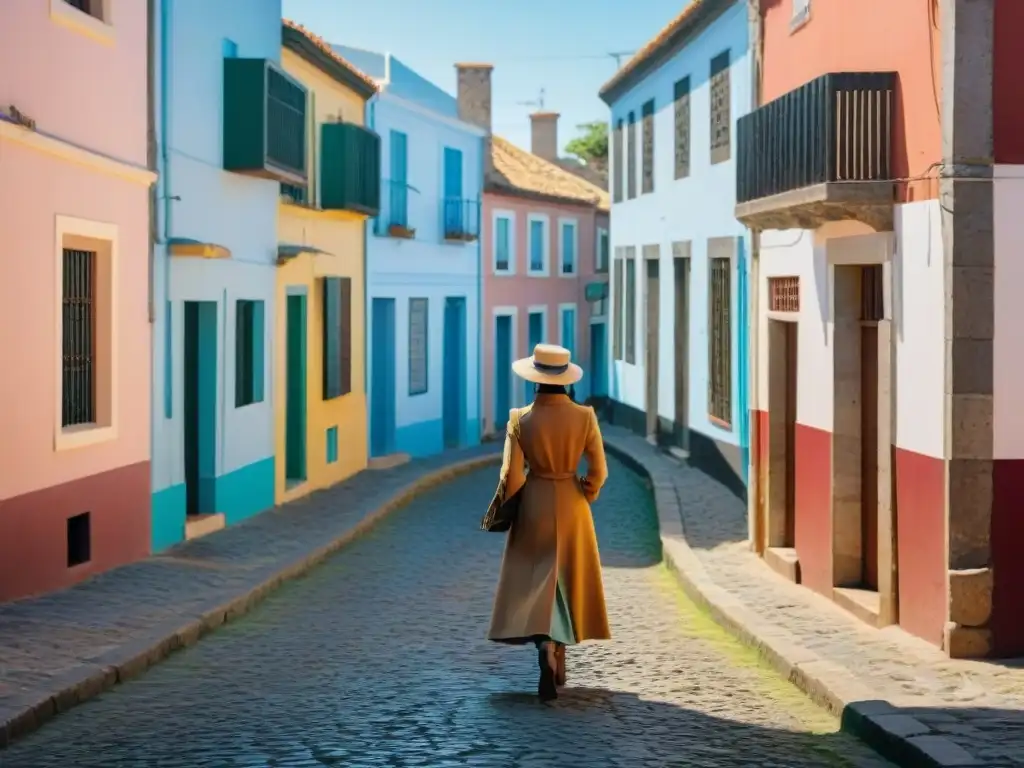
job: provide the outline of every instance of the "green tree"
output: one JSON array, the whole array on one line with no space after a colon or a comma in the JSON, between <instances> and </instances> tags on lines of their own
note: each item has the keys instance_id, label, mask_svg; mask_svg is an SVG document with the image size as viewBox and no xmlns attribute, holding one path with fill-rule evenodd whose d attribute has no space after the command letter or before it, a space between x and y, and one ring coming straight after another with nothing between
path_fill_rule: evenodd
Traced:
<instances>
[{"instance_id":1,"label":"green tree","mask_svg":"<svg viewBox=\"0 0 1024 768\"><path fill-rule=\"evenodd\" d=\"M586 164L598 168L603 168L607 165L608 157L608 127L606 122L600 121L594 121L577 126L582 134L571 140L564 149L568 154L573 155Z\"/></svg>"}]
</instances>

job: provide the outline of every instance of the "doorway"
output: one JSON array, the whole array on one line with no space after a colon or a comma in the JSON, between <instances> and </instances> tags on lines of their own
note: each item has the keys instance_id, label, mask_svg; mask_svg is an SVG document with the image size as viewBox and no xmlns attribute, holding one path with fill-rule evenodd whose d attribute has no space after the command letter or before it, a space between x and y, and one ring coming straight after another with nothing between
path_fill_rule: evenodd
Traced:
<instances>
[{"instance_id":1,"label":"doorway","mask_svg":"<svg viewBox=\"0 0 1024 768\"><path fill-rule=\"evenodd\" d=\"M443 376L443 409L442 416L444 445L446 449L457 448L462 442L462 429L466 416L465 388L466 370L466 301L464 297L448 297L445 302L443 356L444 361Z\"/></svg>"},{"instance_id":2,"label":"doorway","mask_svg":"<svg viewBox=\"0 0 1024 768\"><path fill-rule=\"evenodd\" d=\"M768 549L789 550L783 559L794 563L793 580L798 580L795 570L796 470L795 441L797 410L798 340L798 322L768 320L769 348L768 417Z\"/></svg>"},{"instance_id":3,"label":"doorway","mask_svg":"<svg viewBox=\"0 0 1024 768\"><path fill-rule=\"evenodd\" d=\"M688 386L689 380L689 312L690 258L677 256L673 258L674 276L674 430L673 441L677 447L685 451L689 450L688 410L689 406Z\"/></svg>"},{"instance_id":4,"label":"doorway","mask_svg":"<svg viewBox=\"0 0 1024 768\"><path fill-rule=\"evenodd\" d=\"M285 447L285 487L292 487L307 481L307 344L307 294L287 294L286 301L286 360Z\"/></svg>"},{"instance_id":5,"label":"doorway","mask_svg":"<svg viewBox=\"0 0 1024 768\"><path fill-rule=\"evenodd\" d=\"M595 398L605 397L608 393L607 383L608 369L606 323L603 319L599 321L592 321L590 325L590 384L591 396Z\"/></svg>"},{"instance_id":6,"label":"doorway","mask_svg":"<svg viewBox=\"0 0 1024 768\"><path fill-rule=\"evenodd\" d=\"M657 443L659 427L658 420L659 333L660 316L659 297L659 261L655 259L645 259L646 279L645 286L646 326L645 339L645 375L646 383L645 392L646 434L649 442Z\"/></svg>"},{"instance_id":7,"label":"doorway","mask_svg":"<svg viewBox=\"0 0 1024 768\"><path fill-rule=\"evenodd\" d=\"M208 301L185 301L184 306L184 363L183 368L184 424L184 462L186 493L186 516L192 518L216 512L216 433L217 411L217 303Z\"/></svg>"},{"instance_id":8,"label":"doorway","mask_svg":"<svg viewBox=\"0 0 1024 768\"><path fill-rule=\"evenodd\" d=\"M530 311L528 317L528 344L526 353L528 356L533 354L534 347L538 344L544 343L544 337L546 321L546 311L542 309ZM533 399L535 388L534 384L527 381L524 385L525 398L524 403L529 404Z\"/></svg>"},{"instance_id":9,"label":"doorway","mask_svg":"<svg viewBox=\"0 0 1024 768\"><path fill-rule=\"evenodd\" d=\"M370 453L373 458L389 455L393 451L395 439L396 379L396 351L395 298L373 298L371 311L372 331L371 373Z\"/></svg>"},{"instance_id":10,"label":"doorway","mask_svg":"<svg viewBox=\"0 0 1024 768\"><path fill-rule=\"evenodd\" d=\"M512 407L512 375L511 368L513 360L513 315L495 315L494 338L495 360L494 376L494 395L495 399L494 430L496 434L505 429L510 411Z\"/></svg>"}]
</instances>

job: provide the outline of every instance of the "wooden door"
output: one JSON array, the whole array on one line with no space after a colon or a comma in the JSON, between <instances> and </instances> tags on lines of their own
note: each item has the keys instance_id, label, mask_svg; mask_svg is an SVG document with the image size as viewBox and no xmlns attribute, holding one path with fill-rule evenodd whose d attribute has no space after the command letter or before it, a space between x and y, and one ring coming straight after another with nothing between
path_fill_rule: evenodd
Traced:
<instances>
[{"instance_id":1,"label":"wooden door","mask_svg":"<svg viewBox=\"0 0 1024 768\"><path fill-rule=\"evenodd\" d=\"M862 584L864 588L878 590L878 424L878 341L877 326L873 323L861 326L861 484L862 572Z\"/></svg>"},{"instance_id":2,"label":"wooden door","mask_svg":"<svg viewBox=\"0 0 1024 768\"><path fill-rule=\"evenodd\" d=\"M658 384L659 364L658 359L659 337L659 261L648 258L645 262L646 270L646 303L645 366L646 388L645 406L647 417L647 435L656 437L658 432Z\"/></svg>"},{"instance_id":3,"label":"wooden door","mask_svg":"<svg viewBox=\"0 0 1024 768\"><path fill-rule=\"evenodd\" d=\"M689 336L689 275L690 259L678 257L674 260L674 423L674 442L679 448L688 449L688 402Z\"/></svg>"},{"instance_id":4,"label":"wooden door","mask_svg":"<svg viewBox=\"0 0 1024 768\"><path fill-rule=\"evenodd\" d=\"M795 323L785 323L785 347L786 363L785 386L785 478L786 497L785 506L785 547L795 547L795 490L796 486L795 429L797 417L797 386L798 364L797 345L799 324Z\"/></svg>"}]
</instances>

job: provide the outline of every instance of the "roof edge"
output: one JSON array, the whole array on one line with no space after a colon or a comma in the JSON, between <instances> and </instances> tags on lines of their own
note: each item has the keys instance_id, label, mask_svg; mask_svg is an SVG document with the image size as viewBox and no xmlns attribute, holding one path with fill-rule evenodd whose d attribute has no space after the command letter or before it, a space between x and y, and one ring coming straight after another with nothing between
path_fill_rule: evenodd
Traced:
<instances>
[{"instance_id":1,"label":"roof edge","mask_svg":"<svg viewBox=\"0 0 1024 768\"><path fill-rule=\"evenodd\" d=\"M598 91L599 98L609 106L644 77L659 66L668 58L705 30L708 25L720 16L729 8L743 0L694 0L694 2L672 20L656 35L643 46L640 51L609 79Z\"/></svg>"},{"instance_id":2,"label":"roof edge","mask_svg":"<svg viewBox=\"0 0 1024 768\"><path fill-rule=\"evenodd\" d=\"M326 42L322 45L315 40L308 31L296 24L287 20L282 21L282 45L341 84L353 91L366 101L378 93L379 87L373 80L336 54L325 51Z\"/></svg>"}]
</instances>

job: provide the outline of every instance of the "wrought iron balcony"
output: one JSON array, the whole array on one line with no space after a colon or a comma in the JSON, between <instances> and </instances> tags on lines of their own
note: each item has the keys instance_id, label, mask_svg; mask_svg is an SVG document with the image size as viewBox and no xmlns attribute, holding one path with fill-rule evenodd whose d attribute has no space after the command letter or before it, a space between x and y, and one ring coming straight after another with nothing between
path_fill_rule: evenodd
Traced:
<instances>
[{"instance_id":1,"label":"wrought iron balcony","mask_svg":"<svg viewBox=\"0 0 1024 768\"><path fill-rule=\"evenodd\" d=\"M457 198L444 198L442 208L443 240L452 241L473 242L479 238L480 213L480 200Z\"/></svg>"},{"instance_id":2,"label":"wrought iron balcony","mask_svg":"<svg viewBox=\"0 0 1024 768\"><path fill-rule=\"evenodd\" d=\"M382 185L384 191L381 210L375 221L374 232L377 236L407 239L413 239L416 233L416 229L410 215L410 208L413 196L418 194L418 190L402 180L385 180Z\"/></svg>"},{"instance_id":3,"label":"wrought iron balcony","mask_svg":"<svg viewBox=\"0 0 1024 768\"><path fill-rule=\"evenodd\" d=\"M303 185L307 182L306 159L306 90L298 81L288 75L273 61L261 59L225 58L224 63L224 169L230 171L278 180L287 184Z\"/></svg>"},{"instance_id":4,"label":"wrought iron balcony","mask_svg":"<svg viewBox=\"0 0 1024 768\"><path fill-rule=\"evenodd\" d=\"M863 221L878 230L891 229L893 196L892 161L893 100L896 81L895 73L830 73L819 77L740 118L737 123L737 218L750 226L761 228L814 228L826 222L853 219Z\"/></svg>"}]
</instances>

